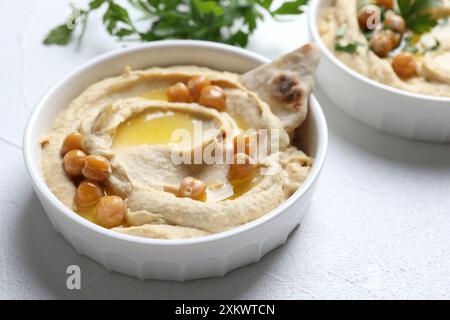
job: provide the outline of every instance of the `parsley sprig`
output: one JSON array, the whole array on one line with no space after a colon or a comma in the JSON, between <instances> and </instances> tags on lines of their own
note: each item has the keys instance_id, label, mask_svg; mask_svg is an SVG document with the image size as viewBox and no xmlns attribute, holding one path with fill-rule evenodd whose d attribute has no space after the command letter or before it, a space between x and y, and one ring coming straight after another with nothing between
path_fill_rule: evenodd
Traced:
<instances>
[{"instance_id":1,"label":"parsley sprig","mask_svg":"<svg viewBox=\"0 0 450 320\"><path fill-rule=\"evenodd\" d=\"M264 19L264 12L275 18L287 15L301 14L308 0L296 0L284 1L281 5L274 8L273 0L128 0L129 8L119 5L115 0L91 0L87 9L72 7L72 13L67 22L56 27L49 32L42 43L49 45L66 45L72 41L77 29L80 29L78 39L80 43L86 30L89 14L94 11L105 8L102 18L106 31L112 36L120 40L127 40L150 41L166 39L198 39L226 43L243 47L247 45L249 36L255 31L258 23ZM133 20L128 10L132 8L142 14L142 18ZM147 21L147 26L141 29L136 26L141 25L143 21Z\"/></svg>"},{"instance_id":2,"label":"parsley sprig","mask_svg":"<svg viewBox=\"0 0 450 320\"><path fill-rule=\"evenodd\" d=\"M417 34L422 34L428 32L438 24L438 21L432 15L428 10L439 5L441 0L398 0L398 5L400 13L405 20L407 25L410 30Z\"/></svg>"},{"instance_id":3,"label":"parsley sprig","mask_svg":"<svg viewBox=\"0 0 450 320\"><path fill-rule=\"evenodd\" d=\"M335 50L338 51L355 54L358 48L361 44L357 42L351 42L347 44L344 45L338 42L335 45Z\"/></svg>"}]
</instances>

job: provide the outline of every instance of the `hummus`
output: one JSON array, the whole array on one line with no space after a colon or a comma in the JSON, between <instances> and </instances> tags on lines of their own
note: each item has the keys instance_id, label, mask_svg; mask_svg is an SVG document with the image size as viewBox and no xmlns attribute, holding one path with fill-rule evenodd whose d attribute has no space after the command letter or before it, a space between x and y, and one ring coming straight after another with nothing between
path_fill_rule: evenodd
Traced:
<instances>
[{"instance_id":1,"label":"hummus","mask_svg":"<svg viewBox=\"0 0 450 320\"><path fill-rule=\"evenodd\" d=\"M126 69L122 75L102 80L90 86L70 103L68 107L58 115L49 134L43 139L41 165L43 176L50 189L63 204L97 224L96 206L81 207L77 203L77 186L81 179L68 176L62 164L61 147L66 137L75 131L83 137L82 148L85 153L99 155L108 159L111 167L109 176L102 183L106 194L119 196L125 201L125 215L123 221L110 229L118 232L143 237L171 239L196 237L224 231L257 219L275 208L293 194L302 184L310 172L313 160L291 143L296 131L306 117L308 98L312 90L319 57L318 49L312 45L307 45L280 59L242 75L193 66L155 67L145 70ZM270 136L263 141L270 151L257 158L256 174L247 180L231 181L229 177L230 164L225 162L178 163L173 154L193 156L194 151L214 147L215 152L233 153L232 138L250 129L276 132L275 138ZM176 83L186 83L194 76L206 76L212 84L221 87L226 96L226 110L219 111L196 102L169 102L166 93ZM195 177L206 184L205 196L200 200L180 196L178 189L184 177ZM194 124L201 124L201 137L199 141L187 143L172 140L174 131L181 128L191 133L195 131Z\"/></svg>"},{"instance_id":2,"label":"hummus","mask_svg":"<svg viewBox=\"0 0 450 320\"><path fill-rule=\"evenodd\" d=\"M406 23L406 30L402 30L400 33L388 31L396 37L395 43L386 55L374 52L371 39L381 32L387 32L386 21L387 14L393 14L400 16L397 1L334 0L329 7L325 9L323 16L319 19L319 31L324 42L339 60L355 71L369 78L386 85L410 92L436 96L450 96L450 25L449 21L450 9L450 0L442 0L439 5L430 9L422 14L430 13L438 24L430 30L421 34L415 33L408 28L410 24ZM379 24L368 30L361 27L360 15L363 3L371 3L373 7L381 13ZM401 54L410 55L414 69L410 74L403 74L397 69L405 67L405 63L395 61L396 57ZM382 3L393 3L394 7L390 9L383 7ZM379 7L373 5L380 3Z\"/></svg>"}]
</instances>

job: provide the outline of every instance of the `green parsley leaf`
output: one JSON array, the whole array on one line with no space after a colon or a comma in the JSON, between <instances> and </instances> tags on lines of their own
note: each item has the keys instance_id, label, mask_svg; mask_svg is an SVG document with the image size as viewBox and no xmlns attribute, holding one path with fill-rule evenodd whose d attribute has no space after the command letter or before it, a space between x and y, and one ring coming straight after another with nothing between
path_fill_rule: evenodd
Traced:
<instances>
[{"instance_id":1,"label":"green parsley leaf","mask_svg":"<svg viewBox=\"0 0 450 320\"><path fill-rule=\"evenodd\" d=\"M60 45L64 45L68 44L72 37L73 29L69 28L66 23L58 26L51 30L50 31L45 38L43 42L46 45L54 45L52 44Z\"/></svg>"},{"instance_id":2,"label":"green parsley leaf","mask_svg":"<svg viewBox=\"0 0 450 320\"><path fill-rule=\"evenodd\" d=\"M248 34L245 33L241 31L239 31L230 38L228 43L234 45L238 45L242 47L244 47L247 45L248 41Z\"/></svg>"},{"instance_id":3,"label":"green parsley leaf","mask_svg":"<svg viewBox=\"0 0 450 320\"><path fill-rule=\"evenodd\" d=\"M349 43L346 45L341 45L340 43L336 43L335 46L335 50L338 51L350 53L352 53L352 54L356 52L358 47L360 46L360 44L355 42L351 42L353 43Z\"/></svg>"},{"instance_id":4,"label":"green parsley leaf","mask_svg":"<svg viewBox=\"0 0 450 320\"><path fill-rule=\"evenodd\" d=\"M431 15L429 14L425 14L423 15L414 15L410 17L407 19L407 23L409 27L414 33L421 34L425 33L429 31L437 25L437 20L433 19Z\"/></svg>"},{"instance_id":5,"label":"green parsley leaf","mask_svg":"<svg viewBox=\"0 0 450 320\"><path fill-rule=\"evenodd\" d=\"M269 10L272 4L273 0L260 0L259 3L262 7L268 10Z\"/></svg>"},{"instance_id":6,"label":"green parsley leaf","mask_svg":"<svg viewBox=\"0 0 450 320\"><path fill-rule=\"evenodd\" d=\"M407 25L410 30L417 34L422 34L428 32L438 24L437 19L433 18L431 14L426 11L429 9L438 6L441 2L438 0L398 0L398 5L400 13L405 20Z\"/></svg>"},{"instance_id":7,"label":"green parsley leaf","mask_svg":"<svg viewBox=\"0 0 450 320\"><path fill-rule=\"evenodd\" d=\"M109 6L107 10L103 16L103 21L109 34L114 35L121 37L122 31L120 31L124 28L119 27L120 24L124 24L128 26L132 30L135 28L133 27L127 10L113 1L108 1Z\"/></svg>"},{"instance_id":8,"label":"green parsley leaf","mask_svg":"<svg viewBox=\"0 0 450 320\"><path fill-rule=\"evenodd\" d=\"M302 10L302 6L306 4L308 2L304 0L294 0L296 1L292 1L284 2L279 8L274 11L274 14L282 15L293 14L299 14L303 12Z\"/></svg>"},{"instance_id":9,"label":"green parsley leaf","mask_svg":"<svg viewBox=\"0 0 450 320\"><path fill-rule=\"evenodd\" d=\"M219 15L223 14L223 8L215 1L210 1L192 0L192 3L195 4L196 8L198 9L200 13L205 14L211 13L215 16L219 16Z\"/></svg>"},{"instance_id":10,"label":"green parsley leaf","mask_svg":"<svg viewBox=\"0 0 450 320\"><path fill-rule=\"evenodd\" d=\"M92 10L94 10L98 8L104 4L105 0L92 0L89 4L89 8Z\"/></svg>"}]
</instances>

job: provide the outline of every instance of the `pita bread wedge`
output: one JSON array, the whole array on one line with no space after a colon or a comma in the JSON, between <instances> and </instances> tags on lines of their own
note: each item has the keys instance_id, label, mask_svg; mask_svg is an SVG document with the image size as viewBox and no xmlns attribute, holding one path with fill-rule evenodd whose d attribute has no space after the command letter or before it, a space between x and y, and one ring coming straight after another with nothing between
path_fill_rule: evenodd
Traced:
<instances>
[{"instance_id":1,"label":"pita bread wedge","mask_svg":"<svg viewBox=\"0 0 450 320\"><path fill-rule=\"evenodd\" d=\"M314 87L315 71L319 63L320 57L320 50L315 44L306 44L300 48L283 56L269 64L261 66L240 76L239 81L247 88L257 93L260 98L269 104L274 114L280 118L284 128L291 135L296 128L300 126L306 118L308 106L308 99Z\"/></svg>"}]
</instances>

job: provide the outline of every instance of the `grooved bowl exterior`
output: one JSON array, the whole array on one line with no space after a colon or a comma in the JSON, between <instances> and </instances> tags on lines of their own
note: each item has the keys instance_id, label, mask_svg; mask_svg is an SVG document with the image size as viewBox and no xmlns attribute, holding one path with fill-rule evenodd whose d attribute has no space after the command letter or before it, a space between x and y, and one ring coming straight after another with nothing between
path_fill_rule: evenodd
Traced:
<instances>
[{"instance_id":1,"label":"grooved bowl exterior","mask_svg":"<svg viewBox=\"0 0 450 320\"><path fill-rule=\"evenodd\" d=\"M355 72L338 60L322 41L318 29L317 22L324 8L330 4L332 0L311 0L308 13L309 23L309 29L313 41L319 45L322 51L322 58L317 74L318 83L330 100L354 118L383 132L410 139L434 142L450 142L450 98L442 97L435 97L405 92L371 80Z\"/></svg>"},{"instance_id":2,"label":"grooved bowl exterior","mask_svg":"<svg viewBox=\"0 0 450 320\"><path fill-rule=\"evenodd\" d=\"M33 186L53 226L80 253L100 263L109 270L144 279L154 279L183 281L193 279L221 276L237 268L259 261L264 255L285 242L291 232L300 222L306 212L317 183L324 160L327 146L327 130L325 120L319 105L313 96L310 102L310 114L301 129L300 147L315 158L312 171L305 183L294 195L279 207L261 218L240 227L221 233L194 239L166 240L141 238L110 231L85 220L59 202L46 185L41 175L39 167L40 156L39 137L48 132L55 117L75 97L88 85L105 77L119 74L127 64L135 69L158 65L162 66L192 64L237 72L244 72L266 62L265 58L247 51L229 46L198 41L162 41L106 54L85 65L61 81L42 98L29 121L24 138L24 158L32 179Z\"/></svg>"}]
</instances>

